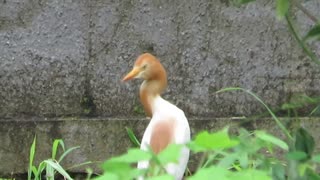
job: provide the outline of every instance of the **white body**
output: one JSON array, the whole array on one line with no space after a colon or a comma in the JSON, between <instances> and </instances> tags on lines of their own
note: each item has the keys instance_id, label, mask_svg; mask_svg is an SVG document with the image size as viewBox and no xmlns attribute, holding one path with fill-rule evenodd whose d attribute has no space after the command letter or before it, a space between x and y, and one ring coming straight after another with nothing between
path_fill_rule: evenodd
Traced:
<instances>
[{"instance_id":1,"label":"white body","mask_svg":"<svg viewBox=\"0 0 320 180\"><path fill-rule=\"evenodd\" d=\"M141 149L146 150L150 143L151 135L155 125L160 121L164 119L172 119L172 123L175 125L173 139L173 143L178 144L184 144L190 141L190 129L189 124L185 116L183 111L174 105L163 99L159 96L156 96L153 100L151 106L153 115L151 121L146 129L141 142ZM189 158L189 148L184 147L181 152L181 153L178 165L173 163L169 164L165 167L168 173L174 176L176 180L182 180ZM138 169L143 169L148 168L150 162L146 161L142 161L138 163Z\"/></svg>"}]
</instances>

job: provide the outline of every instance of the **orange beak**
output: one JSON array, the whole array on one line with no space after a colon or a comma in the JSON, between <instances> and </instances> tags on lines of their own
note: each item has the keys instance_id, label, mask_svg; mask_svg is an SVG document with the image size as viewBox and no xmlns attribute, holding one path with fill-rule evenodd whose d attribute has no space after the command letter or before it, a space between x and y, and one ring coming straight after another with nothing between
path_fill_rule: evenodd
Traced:
<instances>
[{"instance_id":1,"label":"orange beak","mask_svg":"<svg viewBox=\"0 0 320 180\"><path fill-rule=\"evenodd\" d=\"M134 67L122 80L123 82L124 80L124 82L132 79L136 77L140 72L141 71L140 68Z\"/></svg>"}]
</instances>

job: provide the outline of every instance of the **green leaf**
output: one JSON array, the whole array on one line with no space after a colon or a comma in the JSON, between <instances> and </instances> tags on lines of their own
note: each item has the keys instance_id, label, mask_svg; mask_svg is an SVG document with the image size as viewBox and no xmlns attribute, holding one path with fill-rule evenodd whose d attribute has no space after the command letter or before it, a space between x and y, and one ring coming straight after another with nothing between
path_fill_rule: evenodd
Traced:
<instances>
[{"instance_id":1,"label":"green leaf","mask_svg":"<svg viewBox=\"0 0 320 180\"><path fill-rule=\"evenodd\" d=\"M287 159L292 160L298 160L296 161L304 160L308 157L306 153L301 151L292 151L294 152L289 152L286 156Z\"/></svg>"},{"instance_id":2,"label":"green leaf","mask_svg":"<svg viewBox=\"0 0 320 180\"><path fill-rule=\"evenodd\" d=\"M93 179L95 180L120 180L120 179L116 174L105 172L103 175L96 178Z\"/></svg>"},{"instance_id":3,"label":"green leaf","mask_svg":"<svg viewBox=\"0 0 320 180\"><path fill-rule=\"evenodd\" d=\"M181 150L182 152L183 145L173 144L169 144L166 148L157 155L158 160L160 161L161 165L165 165L169 163L177 163L181 155Z\"/></svg>"},{"instance_id":4,"label":"green leaf","mask_svg":"<svg viewBox=\"0 0 320 180\"><path fill-rule=\"evenodd\" d=\"M52 150L52 157L50 158L55 159L56 159L56 155L58 150L59 143L60 144L64 152L64 149L65 151L63 140L59 139L55 139L53 143Z\"/></svg>"},{"instance_id":5,"label":"green leaf","mask_svg":"<svg viewBox=\"0 0 320 180\"><path fill-rule=\"evenodd\" d=\"M128 133L129 138L134 145L136 147L140 147L140 142L139 141L134 134L132 130L132 129L126 127L127 135Z\"/></svg>"},{"instance_id":6,"label":"green leaf","mask_svg":"<svg viewBox=\"0 0 320 180\"><path fill-rule=\"evenodd\" d=\"M28 176L28 180L31 180L32 174L33 161L35 156L35 153L36 149L35 151L36 145L36 135L33 140L33 142L30 149L29 157L29 161Z\"/></svg>"},{"instance_id":7,"label":"green leaf","mask_svg":"<svg viewBox=\"0 0 320 180\"><path fill-rule=\"evenodd\" d=\"M239 154L238 159L240 164L242 168L247 168L249 164L249 157L247 152L242 152L244 153Z\"/></svg>"},{"instance_id":8,"label":"green leaf","mask_svg":"<svg viewBox=\"0 0 320 180\"><path fill-rule=\"evenodd\" d=\"M110 160L105 162L104 161L103 168L105 172L114 174L122 180L123 179L134 179L139 176L143 175L146 171L147 170L142 169L138 169L132 166L131 165L131 164L126 162L112 161L111 162Z\"/></svg>"},{"instance_id":9,"label":"green leaf","mask_svg":"<svg viewBox=\"0 0 320 180\"><path fill-rule=\"evenodd\" d=\"M131 171L132 167L128 163L124 162L112 161L109 160L109 161L104 162L102 166L105 172L109 172L117 174L121 174L123 172L127 172Z\"/></svg>"},{"instance_id":10,"label":"green leaf","mask_svg":"<svg viewBox=\"0 0 320 180\"><path fill-rule=\"evenodd\" d=\"M229 173L227 169L221 167L217 167L211 166L213 167L206 168L202 168L199 170L192 176L186 179L189 180L207 180L211 179L224 180L229 180L229 178L227 177Z\"/></svg>"},{"instance_id":11,"label":"green leaf","mask_svg":"<svg viewBox=\"0 0 320 180\"><path fill-rule=\"evenodd\" d=\"M312 161L317 162L315 163L320 163L320 154L319 154L315 156L313 156Z\"/></svg>"},{"instance_id":12,"label":"green leaf","mask_svg":"<svg viewBox=\"0 0 320 180\"><path fill-rule=\"evenodd\" d=\"M242 171L230 173L229 179L232 180L264 180L270 180L273 179L269 176L267 171L263 171L254 169L247 169Z\"/></svg>"},{"instance_id":13,"label":"green leaf","mask_svg":"<svg viewBox=\"0 0 320 180\"><path fill-rule=\"evenodd\" d=\"M152 154L151 156L150 152L144 151L140 149L135 148L133 149L129 149L127 153L123 155L109 159L111 160L108 161L112 162L116 162L131 163L135 163L139 161L148 160L150 160L152 158Z\"/></svg>"},{"instance_id":14,"label":"green leaf","mask_svg":"<svg viewBox=\"0 0 320 180\"><path fill-rule=\"evenodd\" d=\"M61 162L64 158L64 157L74 150L80 148L80 146L76 146L78 147L74 147L70 148L63 153L60 157L58 161L59 162Z\"/></svg>"},{"instance_id":15,"label":"green leaf","mask_svg":"<svg viewBox=\"0 0 320 180\"><path fill-rule=\"evenodd\" d=\"M306 179L311 180L320 180L320 176L316 171L311 168L307 168L305 172L305 175Z\"/></svg>"},{"instance_id":16,"label":"green leaf","mask_svg":"<svg viewBox=\"0 0 320 180\"><path fill-rule=\"evenodd\" d=\"M278 163L273 165L272 166L272 178L275 180L286 180L286 172L284 166Z\"/></svg>"},{"instance_id":17,"label":"green leaf","mask_svg":"<svg viewBox=\"0 0 320 180\"><path fill-rule=\"evenodd\" d=\"M73 180L72 179L68 173L59 165L61 164L57 164L59 163L52 161L54 160L49 159L44 161L47 165L49 165L54 169L57 171L63 176L67 179L69 180Z\"/></svg>"},{"instance_id":18,"label":"green leaf","mask_svg":"<svg viewBox=\"0 0 320 180\"><path fill-rule=\"evenodd\" d=\"M102 166L105 171L106 172L116 174L121 179L125 178L129 179L133 179L143 174L144 174L145 170L142 170L134 168L131 164L140 161L146 160L150 160L152 157L151 153L149 152L138 149L129 149L127 153L123 155L116 157L114 157L104 162Z\"/></svg>"},{"instance_id":19,"label":"green leaf","mask_svg":"<svg viewBox=\"0 0 320 180\"><path fill-rule=\"evenodd\" d=\"M277 18L280 20L282 20L287 13L289 8L289 0L277 0L276 3Z\"/></svg>"},{"instance_id":20,"label":"green leaf","mask_svg":"<svg viewBox=\"0 0 320 180\"><path fill-rule=\"evenodd\" d=\"M147 178L147 180L174 180L174 177L170 175L161 175L159 176L158 176Z\"/></svg>"},{"instance_id":21,"label":"green leaf","mask_svg":"<svg viewBox=\"0 0 320 180\"><path fill-rule=\"evenodd\" d=\"M288 150L289 149L287 144L283 141L278 138L266 133L267 132L261 131L255 131L255 135L258 136L256 137L267 142L269 142L285 150Z\"/></svg>"},{"instance_id":22,"label":"green leaf","mask_svg":"<svg viewBox=\"0 0 320 180\"><path fill-rule=\"evenodd\" d=\"M200 133L196 136L194 141L192 142L194 143L190 143L191 149L200 151L207 150L213 150L227 148L233 147L239 144L239 141L230 139L228 133L228 128L226 128L221 131L215 132L217 133L212 133L210 134L206 131Z\"/></svg>"},{"instance_id":23,"label":"green leaf","mask_svg":"<svg viewBox=\"0 0 320 180\"><path fill-rule=\"evenodd\" d=\"M310 29L306 36L305 36L303 40L305 41L311 39L318 39L319 41L320 37L320 24L318 24L316 25Z\"/></svg>"},{"instance_id":24,"label":"green leaf","mask_svg":"<svg viewBox=\"0 0 320 180\"><path fill-rule=\"evenodd\" d=\"M304 152L309 156L307 157L311 157L315 147L315 143L314 139L304 128L300 127L296 133L295 144L295 149L296 151L300 151Z\"/></svg>"},{"instance_id":25,"label":"green leaf","mask_svg":"<svg viewBox=\"0 0 320 180\"><path fill-rule=\"evenodd\" d=\"M236 154L232 154L228 155L221 159L218 164L219 167L228 168L230 168L232 165L238 158Z\"/></svg>"}]
</instances>

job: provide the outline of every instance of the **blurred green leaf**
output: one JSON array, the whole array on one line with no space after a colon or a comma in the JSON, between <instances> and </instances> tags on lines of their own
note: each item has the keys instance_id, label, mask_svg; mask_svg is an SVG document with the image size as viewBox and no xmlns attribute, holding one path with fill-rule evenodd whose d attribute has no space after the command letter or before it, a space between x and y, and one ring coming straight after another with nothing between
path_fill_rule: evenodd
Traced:
<instances>
[{"instance_id":1,"label":"blurred green leaf","mask_svg":"<svg viewBox=\"0 0 320 180\"><path fill-rule=\"evenodd\" d=\"M194 150L192 151L198 151L211 150L227 148L233 147L239 144L239 141L235 140L229 138L228 132L228 128L226 128L221 131L219 131L215 133L209 133L206 131L202 132L197 135L196 135L195 139L192 144L191 142L190 148Z\"/></svg>"},{"instance_id":2,"label":"blurred green leaf","mask_svg":"<svg viewBox=\"0 0 320 180\"><path fill-rule=\"evenodd\" d=\"M249 164L249 160L248 153L246 152L244 152L240 154L239 153L238 158L239 162L242 168L247 168Z\"/></svg>"},{"instance_id":3,"label":"blurred green leaf","mask_svg":"<svg viewBox=\"0 0 320 180\"><path fill-rule=\"evenodd\" d=\"M115 162L132 163L137 163L135 162L146 160L150 160L152 156L150 153L151 152L144 151L140 149L136 148L132 149L129 149L127 153L123 155L116 157L111 158L108 162Z\"/></svg>"},{"instance_id":4,"label":"blurred green leaf","mask_svg":"<svg viewBox=\"0 0 320 180\"><path fill-rule=\"evenodd\" d=\"M263 171L254 169L247 169L242 171L230 173L230 180L270 180L273 179L269 176L267 171Z\"/></svg>"},{"instance_id":5,"label":"blurred green leaf","mask_svg":"<svg viewBox=\"0 0 320 180\"><path fill-rule=\"evenodd\" d=\"M320 40L320 24L317 24L313 27L312 27L304 38L304 41L312 39Z\"/></svg>"},{"instance_id":6,"label":"blurred green leaf","mask_svg":"<svg viewBox=\"0 0 320 180\"><path fill-rule=\"evenodd\" d=\"M150 152L144 151L140 149L134 148L136 149L129 149L127 153L123 155L117 156L119 157L114 157L104 162L102 166L105 172L112 173L116 175L122 180L123 179L134 179L139 176L143 174L144 174L145 170L140 169L136 169L136 168L132 166L132 163L137 163L135 162L146 160L150 160L152 156Z\"/></svg>"},{"instance_id":7,"label":"blurred green leaf","mask_svg":"<svg viewBox=\"0 0 320 180\"><path fill-rule=\"evenodd\" d=\"M134 179L142 175L147 171L143 169L138 169L133 166L131 166L131 164L123 162L114 162L108 161L103 164L103 168L105 172L114 174L115 176L116 174L118 178L122 180L123 179Z\"/></svg>"},{"instance_id":8,"label":"blurred green leaf","mask_svg":"<svg viewBox=\"0 0 320 180\"><path fill-rule=\"evenodd\" d=\"M301 126L297 131L295 135L296 135L295 142L295 149L296 151L300 151L304 152L309 156L307 157L311 157L314 150L315 144L314 138L303 128Z\"/></svg>"},{"instance_id":9,"label":"blurred green leaf","mask_svg":"<svg viewBox=\"0 0 320 180\"><path fill-rule=\"evenodd\" d=\"M277 180L286 180L286 172L284 166L278 163L273 165L272 166L272 179Z\"/></svg>"},{"instance_id":10,"label":"blurred green leaf","mask_svg":"<svg viewBox=\"0 0 320 180\"><path fill-rule=\"evenodd\" d=\"M258 139L259 138L263 140L271 143L285 150L288 150L289 149L287 144L283 141L278 138L266 133L267 132L261 131L255 131L255 135L256 135Z\"/></svg>"},{"instance_id":11,"label":"blurred green leaf","mask_svg":"<svg viewBox=\"0 0 320 180\"><path fill-rule=\"evenodd\" d=\"M165 165L169 163L177 163L181 155L181 151L183 147L182 145L174 144L169 144L166 148L157 155L158 160L160 161L161 165Z\"/></svg>"},{"instance_id":12,"label":"blurred green leaf","mask_svg":"<svg viewBox=\"0 0 320 180\"><path fill-rule=\"evenodd\" d=\"M214 167L214 166L207 168L203 168L199 170L192 176L186 179L189 180L209 180L213 179L222 180L228 180L229 178L227 177L229 173L227 169L220 167Z\"/></svg>"},{"instance_id":13,"label":"blurred green leaf","mask_svg":"<svg viewBox=\"0 0 320 180\"><path fill-rule=\"evenodd\" d=\"M301 151L292 151L294 152L290 152L286 155L287 159L292 160L296 160L301 161L299 160L304 160L308 157L306 153Z\"/></svg>"},{"instance_id":14,"label":"blurred green leaf","mask_svg":"<svg viewBox=\"0 0 320 180\"><path fill-rule=\"evenodd\" d=\"M319 163L320 163L320 154L313 156L312 161Z\"/></svg>"},{"instance_id":15,"label":"blurred green leaf","mask_svg":"<svg viewBox=\"0 0 320 180\"><path fill-rule=\"evenodd\" d=\"M174 180L174 177L170 175L161 175L159 176L152 177L145 179L148 180Z\"/></svg>"},{"instance_id":16,"label":"blurred green leaf","mask_svg":"<svg viewBox=\"0 0 320 180\"><path fill-rule=\"evenodd\" d=\"M230 154L226 156L219 161L218 164L219 167L228 168L230 168L232 165L238 158L237 154Z\"/></svg>"},{"instance_id":17,"label":"blurred green leaf","mask_svg":"<svg viewBox=\"0 0 320 180\"><path fill-rule=\"evenodd\" d=\"M276 6L277 18L280 20L282 20L287 13L289 8L289 0L277 0L276 2Z\"/></svg>"},{"instance_id":18,"label":"blurred green leaf","mask_svg":"<svg viewBox=\"0 0 320 180\"><path fill-rule=\"evenodd\" d=\"M305 176L307 180L320 180L320 175L314 170L310 168L307 168L305 171L304 177Z\"/></svg>"},{"instance_id":19,"label":"blurred green leaf","mask_svg":"<svg viewBox=\"0 0 320 180\"><path fill-rule=\"evenodd\" d=\"M104 174L98 177L94 178L94 180L121 180L116 174L105 172Z\"/></svg>"},{"instance_id":20,"label":"blurred green leaf","mask_svg":"<svg viewBox=\"0 0 320 180\"><path fill-rule=\"evenodd\" d=\"M129 172L132 168L130 164L129 163L116 161L109 160L105 162L104 162L102 166L106 173L107 172L118 174L122 172Z\"/></svg>"}]
</instances>

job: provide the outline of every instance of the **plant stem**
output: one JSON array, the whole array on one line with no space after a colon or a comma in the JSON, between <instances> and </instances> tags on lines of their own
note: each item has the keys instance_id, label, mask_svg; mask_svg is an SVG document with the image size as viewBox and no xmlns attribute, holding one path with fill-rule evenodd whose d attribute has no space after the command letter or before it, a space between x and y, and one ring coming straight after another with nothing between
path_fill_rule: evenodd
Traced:
<instances>
[{"instance_id":1,"label":"plant stem","mask_svg":"<svg viewBox=\"0 0 320 180\"><path fill-rule=\"evenodd\" d=\"M288 24L288 26L291 32L298 43L304 51L310 58L313 61L317 64L320 65L320 61L318 60L316 56L307 46L301 39L298 35L297 32L294 27L291 19L287 14L285 17Z\"/></svg>"},{"instance_id":2,"label":"plant stem","mask_svg":"<svg viewBox=\"0 0 320 180\"><path fill-rule=\"evenodd\" d=\"M205 162L206 157L207 159L208 153L209 152L203 152L203 153L200 159L199 163L197 167L197 171L202 167Z\"/></svg>"},{"instance_id":3,"label":"plant stem","mask_svg":"<svg viewBox=\"0 0 320 180\"><path fill-rule=\"evenodd\" d=\"M292 0L292 4L298 8L300 10L310 19L315 23L319 23L320 21L313 15L303 6L298 2L294 0Z\"/></svg>"}]
</instances>

